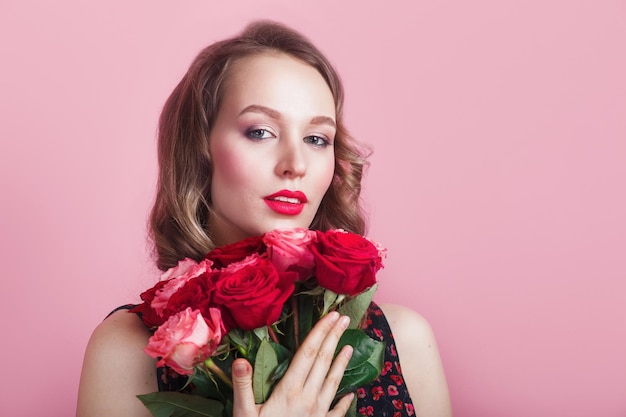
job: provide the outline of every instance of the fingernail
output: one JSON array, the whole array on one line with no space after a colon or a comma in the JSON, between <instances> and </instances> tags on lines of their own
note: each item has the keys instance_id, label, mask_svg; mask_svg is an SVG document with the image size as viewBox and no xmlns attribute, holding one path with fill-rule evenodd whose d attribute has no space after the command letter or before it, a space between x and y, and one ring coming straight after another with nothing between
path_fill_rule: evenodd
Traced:
<instances>
[{"instance_id":1,"label":"fingernail","mask_svg":"<svg viewBox=\"0 0 626 417\"><path fill-rule=\"evenodd\" d=\"M246 376L248 371L248 369L245 363L235 363L233 367L233 371L236 376L241 377Z\"/></svg>"},{"instance_id":2,"label":"fingernail","mask_svg":"<svg viewBox=\"0 0 626 417\"><path fill-rule=\"evenodd\" d=\"M345 356L349 359L352 357L353 351L353 347L350 345L346 345L344 348L344 352Z\"/></svg>"},{"instance_id":3,"label":"fingernail","mask_svg":"<svg viewBox=\"0 0 626 417\"><path fill-rule=\"evenodd\" d=\"M350 322L350 318L347 316L342 316L339 323L342 329L346 329L348 326Z\"/></svg>"},{"instance_id":4,"label":"fingernail","mask_svg":"<svg viewBox=\"0 0 626 417\"><path fill-rule=\"evenodd\" d=\"M339 317L339 313L335 311L332 311L328 313L328 318L331 322L335 322Z\"/></svg>"}]
</instances>

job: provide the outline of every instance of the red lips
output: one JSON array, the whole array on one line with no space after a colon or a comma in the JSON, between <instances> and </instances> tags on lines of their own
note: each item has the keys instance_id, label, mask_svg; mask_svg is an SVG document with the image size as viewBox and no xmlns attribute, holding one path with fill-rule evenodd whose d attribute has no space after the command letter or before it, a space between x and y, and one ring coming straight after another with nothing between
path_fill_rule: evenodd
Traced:
<instances>
[{"instance_id":1,"label":"red lips","mask_svg":"<svg viewBox=\"0 0 626 417\"><path fill-rule=\"evenodd\" d=\"M300 191L281 190L273 194L265 197L264 198L265 203L274 211L279 214L293 216L301 213L307 200L306 195Z\"/></svg>"}]
</instances>

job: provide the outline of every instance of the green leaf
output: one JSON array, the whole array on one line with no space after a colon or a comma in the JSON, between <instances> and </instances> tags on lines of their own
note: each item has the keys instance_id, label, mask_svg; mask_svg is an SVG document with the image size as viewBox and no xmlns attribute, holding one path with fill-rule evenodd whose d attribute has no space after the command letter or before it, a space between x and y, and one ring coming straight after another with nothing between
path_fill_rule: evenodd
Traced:
<instances>
[{"instance_id":1,"label":"green leaf","mask_svg":"<svg viewBox=\"0 0 626 417\"><path fill-rule=\"evenodd\" d=\"M222 417L223 407L221 402L194 395L186 394L178 392L156 392L137 396L151 413L155 417Z\"/></svg>"},{"instance_id":2,"label":"green leaf","mask_svg":"<svg viewBox=\"0 0 626 417\"><path fill-rule=\"evenodd\" d=\"M189 384L193 384L193 389L192 393L198 395L208 398L218 398L222 397L217 382L213 377L208 375L203 371L201 371L197 368L196 368L193 375L189 378L185 387L186 388Z\"/></svg>"},{"instance_id":3,"label":"green leaf","mask_svg":"<svg viewBox=\"0 0 626 417\"><path fill-rule=\"evenodd\" d=\"M278 364L278 358L274 349L267 339L262 340L258 350L254 364L253 379L253 385L255 401L257 404L265 402L271 391L272 385L271 378Z\"/></svg>"},{"instance_id":4,"label":"green leaf","mask_svg":"<svg viewBox=\"0 0 626 417\"><path fill-rule=\"evenodd\" d=\"M291 351L284 346L280 344L278 344L272 341L269 342L273 348L276 354L277 358L277 360L281 362L285 360L290 360L293 355Z\"/></svg>"},{"instance_id":5,"label":"green leaf","mask_svg":"<svg viewBox=\"0 0 626 417\"><path fill-rule=\"evenodd\" d=\"M249 349L250 344L249 335L241 329L236 328L231 330L228 334L231 343L238 348L238 350L245 354Z\"/></svg>"},{"instance_id":6,"label":"green leaf","mask_svg":"<svg viewBox=\"0 0 626 417\"><path fill-rule=\"evenodd\" d=\"M353 348L353 353L338 389L337 396L341 396L373 381L380 373L382 369L385 345L384 342L377 341L366 335L363 331L355 329L349 329L344 332L339 342L336 353L344 346L350 344Z\"/></svg>"},{"instance_id":7,"label":"green leaf","mask_svg":"<svg viewBox=\"0 0 626 417\"><path fill-rule=\"evenodd\" d=\"M213 357L205 362L207 367L211 363L210 369L206 368L202 369L196 366L194 374L190 377L189 384L191 385L186 391L192 394L221 401L223 403L232 398L232 389L227 380L231 379L232 365L234 359L234 355L228 355L221 357ZM220 374L216 373L216 369L222 370Z\"/></svg>"},{"instance_id":8,"label":"green leaf","mask_svg":"<svg viewBox=\"0 0 626 417\"><path fill-rule=\"evenodd\" d=\"M261 340L265 339L269 339L269 331L267 326L263 326L253 330L253 333Z\"/></svg>"},{"instance_id":9,"label":"green leaf","mask_svg":"<svg viewBox=\"0 0 626 417\"><path fill-rule=\"evenodd\" d=\"M345 297L345 295L336 293L328 289L325 289L324 294L324 304L323 309L322 316L326 315L330 310L342 301Z\"/></svg>"},{"instance_id":10,"label":"green leaf","mask_svg":"<svg viewBox=\"0 0 626 417\"><path fill-rule=\"evenodd\" d=\"M254 331L246 331L239 329L232 329L228 334L230 344L234 346L240 354L247 358L254 355L256 349L260 340L256 336Z\"/></svg>"},{"instance_id":11,"label":"green leaf","mask_svg":"<svg viewBox=\"0 0 626 417\"><path fill-rule=\"evenodd\" d=\"M350 316L350 322L349 329L356 329L359 325L369 306L377 289L377 284L375 284L365 291L347 301L338 308L339 314Z\"/></svg>"},{"instance_id":12,"label":"green leaf","mask_svg":"<svg viewBox=\"0 0 626 417\"><path fill-rule=\"evenodd\" d=\"M274 371L270 377L269 381L273 384L282 378L286 372L293 356L292 352L282 345L271 342L270 343L276 353L278 363Z\"/></svg>"},{"instance_id":13,"label":"green leaf","mask_svg":"<svg viewBox=\"0 0 626 417\"><path fill-rule=\"evenodd\" d=\"M284 375L288 369L289 366L291 362L291 359L287 359L279 363L270 377L270 382L273 384L279 381Z\"/></svg>"}]
</instances>

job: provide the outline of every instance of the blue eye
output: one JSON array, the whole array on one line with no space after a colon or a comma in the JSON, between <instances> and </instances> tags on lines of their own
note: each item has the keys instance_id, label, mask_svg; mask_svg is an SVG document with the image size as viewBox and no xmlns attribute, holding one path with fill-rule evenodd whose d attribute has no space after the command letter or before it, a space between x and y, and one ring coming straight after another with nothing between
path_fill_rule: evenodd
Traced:
<instances>
[{"instance_id":1,"label":"blue eye","mask_svg":"<svg viewBox=\"0 0 626 417\"><path fill-rule=\"evenodd\" d=\"M326 147L330 145L330 142L326 139L322 137L313 135L312 136L308 136L304 138L305 143L311 144L317 147Z\"/></svg>"},{"instance_id":2,"label":"blue eye","mask_svg":"<svg viewBox=\"0 0 626 417\"><path fill-rule=\"evenodd\" d=\"M257 140L270 138L275 136L272 133L265 129L259 128L255 129L251 129L247 131L246 132L246 136L251 139Z\"/></svg>"}]
</instances>

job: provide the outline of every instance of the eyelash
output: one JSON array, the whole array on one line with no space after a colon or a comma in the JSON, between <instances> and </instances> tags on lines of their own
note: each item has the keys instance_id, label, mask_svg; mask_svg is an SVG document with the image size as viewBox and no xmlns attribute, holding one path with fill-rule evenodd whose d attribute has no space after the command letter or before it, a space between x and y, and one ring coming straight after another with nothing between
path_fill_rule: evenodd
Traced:
<instances>
[{"instance_id":1,"label":"eyelash","mask_svg":"<svg viewBox=\"0 0 626 417\"><path fill-rule=\"evenodd\" d=\"M322 148L330 146L330 144L329 140L325 139L324 137L313 135L304 138L307 143L311 143L311 142L308 142L309 139L313 139L314 141L319 143L312 143L314 145L314 146Z\"/></svg>"},{"instance_id":2,"label":"eyelash","mask_svg":"<svg viewBox=\"0 0 626 417\"><path fill-rule=\"evenodd\" d=\"M255 129L250 129L246 132L246 136L250 139L255 140L259 140L266 139L269 137L264 137L264 135L259 136L255 133L264 132L272 136L274 136L269 130L261 128L253 128Z\"/></svg>"},{"instance_id":3,"label":"eyelash","mask_svg":"<svg viewBox=\"0 0 626 417\"><path fill-rule=\"evenodd\" d=\"M275 136L272 132L267 129L261 128L255 128L253 129L249 129L246 133L247 137L252 140L261 140L270 138ZM316 147L323 148L331 145L329 140L321 136L313 135L304 137L304 142L311 144ZM264 136L268 134L271 136Z\"/></svg>"}]
</instances>

